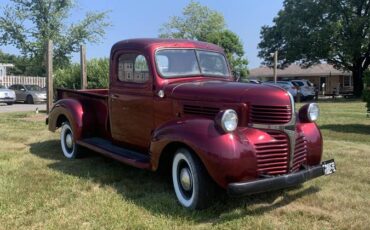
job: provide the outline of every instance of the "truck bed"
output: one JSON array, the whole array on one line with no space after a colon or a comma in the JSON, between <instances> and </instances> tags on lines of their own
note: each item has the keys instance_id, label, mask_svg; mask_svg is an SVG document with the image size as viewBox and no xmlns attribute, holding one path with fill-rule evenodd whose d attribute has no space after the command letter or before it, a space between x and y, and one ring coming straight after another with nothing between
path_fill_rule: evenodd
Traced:
<instances>
[{"instance_id":1,"label":"truck bed","mask_svg":"<svg viewBox=\"0 0 370 230\"><path fill-rule=\"evenodd\" d=\"M61 89L57 89L57 100L66 99L71 99L76 100L80 102L83 108L84 113L83 116L83 138L96 137L100 137L109 139L111 138L108 112L108 99L109 89L95 89L81 90Z\"/></svg>"}]
</instances>

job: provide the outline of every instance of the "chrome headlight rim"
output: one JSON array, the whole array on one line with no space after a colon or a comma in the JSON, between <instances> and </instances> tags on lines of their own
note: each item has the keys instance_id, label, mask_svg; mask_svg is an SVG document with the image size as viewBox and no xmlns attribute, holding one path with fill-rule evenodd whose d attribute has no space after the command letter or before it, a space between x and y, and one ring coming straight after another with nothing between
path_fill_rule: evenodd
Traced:
<instances>
[{"instance_id":1,"label":"chrome headlight rim","mask_svg":"<svg viewBox=\"0 0 370 230\"><path fill-rule=\"evenodd\" d=\"M225 109L227 110L220 111L217 121L218 124L224 132L229 133L235 131L238 126L238 116L235 110L231 109ZM228 123L229 121L229 125Z\"/></svg>"},{"instance_id":2,"label":"chrome headlight rim","mask_svg":"<svg viewBox=\"0 0 370 230\"><path fill-rule=\"evenodd\" d=\"M307 112L307 116L308 120L312 122L317 121L320 115L320 109L317 103L310 103L308 106Z\"/></svg>"}]
</instances>

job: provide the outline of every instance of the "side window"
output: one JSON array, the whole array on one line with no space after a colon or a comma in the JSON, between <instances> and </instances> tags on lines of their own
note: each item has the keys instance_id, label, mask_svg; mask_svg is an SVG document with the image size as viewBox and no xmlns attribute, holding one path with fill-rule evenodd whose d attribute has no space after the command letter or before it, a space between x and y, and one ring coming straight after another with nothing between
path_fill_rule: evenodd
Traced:
<instances>
[{"instance_id":1,"label":"side window","mask_svg":"<svg viewBox=\"0 0 370 230\"><path fill-rule=\"evenodd\" d=\"M119 57L118 62L118 79L123 82L142 83L146 83L149 79L149 71L146 59L143 55L133 54L124 54Z\"/></svg>"}]
</instances>

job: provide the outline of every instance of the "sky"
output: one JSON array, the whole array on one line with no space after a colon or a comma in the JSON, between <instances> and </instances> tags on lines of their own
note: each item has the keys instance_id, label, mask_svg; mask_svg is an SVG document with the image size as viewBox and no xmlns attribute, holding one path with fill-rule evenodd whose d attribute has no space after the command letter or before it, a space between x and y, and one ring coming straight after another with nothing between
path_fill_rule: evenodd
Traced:
<instances>
[{"instance_id":1,"label":"sky","mask_svg":"<svg viewBox=\"0 0 370 230\"><path fill-rule=\"evenodd\" d=\"M87 44L87 58L108 57L112 45L117 41L132 38L140 38L157 37L159 33L159 29L164 23L168 22L171 16L180 16L184 7L189 4L190 0L158 0L154 1L132 0L111 0L107 1L95 0L77 0L77 8L71 12L69 21L75 22L82 19L85 13L89 11L109 11L109 20L112 26L106 30L106 34L99 44ZM236 33L241 39L249 63L248 68L254 68L260 66L262 60L257 57L258 51L257 46L260 40L260 30L263 25L271 25L274 18L283 5L283 0L198 0L201 4L219 12L224 16L228 29ZM0 49L4 52L15 54L19 54L15 48L10 46L2 46ZM75 53L73 59L74 63L79 61L79 54ZM0 0L0 7L5 5L10 1L6 0Z\"/></svg>"}]
</instances>

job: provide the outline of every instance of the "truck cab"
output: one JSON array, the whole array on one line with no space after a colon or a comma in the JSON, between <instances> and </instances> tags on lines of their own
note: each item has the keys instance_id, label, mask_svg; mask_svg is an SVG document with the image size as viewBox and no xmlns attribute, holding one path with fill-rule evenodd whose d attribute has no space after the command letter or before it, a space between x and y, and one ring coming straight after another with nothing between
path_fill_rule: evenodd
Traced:
<instances>
[{"instance_id":1,"label":"truck cab","mask_svg":"<svg viewBox=\"0 0 370 230\"><path fill-rule=\"evenodd\" d=\"M335 164L333 160L321 164L322 152L322 136L315 122L319 115L318 104L312 103L303 106L297 113L292 95L280 87L267 85L236 82L232 74L223 49L213 44L196 41L172 39L132 39L118 42L111 48L109 89L96 89L80 90L58 89L58 100L53 107L47 119L49 130L53 132L60 128L62 153L69 159L78 158L81 146L135 167L155 171L163 167L171 175L175 193L180 204L190 209L200 209L210 206L218 189L224 189L231 196L245 195L288 187L325 174L329 174L335 171Z\"/></svg>"}]
</instances>

